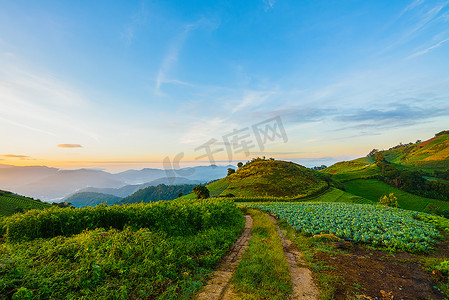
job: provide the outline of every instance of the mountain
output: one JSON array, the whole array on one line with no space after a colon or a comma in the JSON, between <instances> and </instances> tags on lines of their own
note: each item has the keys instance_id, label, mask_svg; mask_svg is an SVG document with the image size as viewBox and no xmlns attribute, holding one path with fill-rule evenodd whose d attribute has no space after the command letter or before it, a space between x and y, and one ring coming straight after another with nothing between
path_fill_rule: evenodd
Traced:
<instances>
[{"instance_id":1,"label":"mountain","mask_svg":"<svg viewBox=\"0 0 449 300\"><path fill-rule=\"evenodd\" d=\"M134 193L139 190L146 188L150 186L156 186L160 184L171 185L175 185L194 184L196 185L202 183L202 182L181 177L175 177L169 178L165 177L161 178L143 184L135 185L128 185L118 188L102 188L90 187L79 190L78 192L88 192L108 194L123 198L128 196Z\"/></svg>"},{"instance_id":2,"label":"mountain","mask_svg":"<svg viewBox=\"0 0 449 300\"><path fill-rule=\"evenodd\" d=\"M5 189L12 190L16 187L26 185L57 173L59 169L42 166L13 166L3 165L0 168L0 188Z\"/></svg>"},{"instance_id":3,"label":"mountain","mask_svg":"<svg viewBox=\"0 0 449 300\"><path fill-rule=\"evenodd\" d=\"M318 192L328 187L327 181L322 180L318 172L292 162L259 159L254 159L238 169L236 172L212 183L207 186L212 197L223 196L250 197L289 197L306 196Z\"/></svg>"},{"instance_id":4,"label":"mountain","mask_svg":"<svg viewBox=\"0 0 449 300\"><path fill-rule=\"evenodd\" d=\"M197 185L186 185L188 184L180 185L170 185L160 184L156 186L151 186L137 191L131 195L118 201L118 204L133 203L138 203L142 202L146 203L151 202L163 200L172 200L177 198L180 193L184 195L191 193L193 188Z\"/></svg>"},{"instance_id":5,"label":"mountain","mask_svg":"<svg viewBox=\"0 0 449 300\"><path fill-rule=\"evenodd\" d=\"M74 206L77 207L94 206L98 204L105 203L112 205L117 203L122 198L107 194L88 192L83 192L79 193L76 193L68 197L64 198L64 202L70 203Z\"/></svg>"},{"instance_id":6,"label":"mountain","mask_svg":"<svg viewBox=\"0 0 449 300\"><path fill-rule=\"evenodd\" d=\"M115 174L114 175L115 178L129 185L136 185L146 183L162 177L166 176L165 170L159 169L145 168L140 170L129 170Z\"/></svg>"},{"instance_id":7,"label":"mountain","mask_svg":"<svg viewBox=\"0 0 449 300\"><path fill-rule=\"evenodd\" d=\"M11 192L0 190L0 216L8 216L13 214L17 212L21 212L25 210L32 209L41 209L46 208L52 206L49 204L41 201L11 193Z\"/></svg>"},{"instance_id":8,"label":"mountain","mask_svg":"<svg viewBox=\"0 0 449 300\"><path fill-rule=\"evenodd\" d=\"M140 170L130 170L115 174L99 170L86 169L72 170L60 170L56 168L51 168L43 166L30 166L24 167L3 165L0 169L0 189L10 190L17 193L47 201L57 201L66 196L78 192L97 192L121 197L125 197L140 189L150 186L161 184L197 184L202 182L206 182L226 176L227 168L233 166L205 166L185 168L177 170L166 171L161 169L153 169L147 168ZM180 176L185 174L187 177Z\"/></svg>"},{"instance_id":9,"label":"mountain","mask_svg":"<svg viewBox=\"0 0 449 300\"><path fill-rule=\"evenodd\" d=\"M131 185L147 183L160 178L169 178L173 177L182 178L187 178L199 182L205 182L225 177L226 176L228 168L235 168L233 165L223 166L210 165L212 166L200 166L184 168L177 170L169 170L145 168L140 170L128 170L114 175L116 179Z\"/></svg>"},{"instance_id":10,"label":"mountain","mask_svg":"<svg viewBox=\"0 0 449 300\"><path fill-rule=\"evenodd\" d=\"M69 194L84 188L91 186L103 188L115 188L123 186L123 182L119 181L111 174L103 171L87 169L81 169L77 170L60 170L51 175L28 184L17 187L13 190L24 195L39 198L43 200L52 200L59 199Z\"/></svg>"}]
</instances>

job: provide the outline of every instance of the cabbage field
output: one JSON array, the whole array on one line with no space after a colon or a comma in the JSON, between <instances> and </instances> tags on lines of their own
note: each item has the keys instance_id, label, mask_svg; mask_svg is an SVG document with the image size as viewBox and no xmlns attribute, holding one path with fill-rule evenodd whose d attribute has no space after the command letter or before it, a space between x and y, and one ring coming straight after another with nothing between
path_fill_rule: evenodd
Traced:
<instances>
[{"instance_id":1,"label":"cabbage field","mask_svg":"<svg viewBox=\"0 0 449 300\"><path fill-rule=\"evenodd\" d=\"M308 235L313 235L323 233L330 233L340 237L352 238L356 243L368 243L378 246L383 246L395 249L400 249L411 252L425 252L431 249L436 240L441 237L439 231L431 224L416 219L421 213L388 207L362 204L336 203L258 203L244 205L273 213L277 217L285 220L291 225L300 231Z\"/></svg>"}]
</instances>

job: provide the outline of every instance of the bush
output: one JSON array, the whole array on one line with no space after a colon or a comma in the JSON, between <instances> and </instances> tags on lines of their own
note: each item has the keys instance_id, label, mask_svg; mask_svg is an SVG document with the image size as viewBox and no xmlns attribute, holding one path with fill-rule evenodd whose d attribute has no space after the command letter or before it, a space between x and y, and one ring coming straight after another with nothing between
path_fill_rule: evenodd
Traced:
<instances>
[{"instance_id":1,"label":"bush","mask_svg":"<svg viewBox=\"0 0 449 300\"><path fill-rule=\"evenodd\" d=\"M390 193L387 197L387 195L382 196L379 200L379 204L382 205L392 207L399 207L399 205L397 201L397 197L393 195L395 194L394 193Z\"/></svg>"},{"instance_id":2,"label":"bush","mask_svg":"<svg viewBox=\"0 0 449 300\"><path fill-rule=\"evenodd\" d=\"M54 207L44 210L34 210L4 218L2 232L6 232L6 237L8 241L32 240L38 238L49 238L57 236L69 236L81 233L84 229L108 228L122 229L128 226L134 229L145 228L162 231L171 236L185 236L193 234L199 231L218 226L228 226L234 222L239 212L232 200L222 199L206 199L199 201L182 201L158 202L150 204L145 203L116 206L99 205L95 207L75 208L64 208Z\"/></svg>"},{"instance_id":3,"label":"bush","mask_svg":"<svg viewBox=\"0 0 449 300\"><path fill-rule=\"evenodd\" d=\"M448 276L449 274L449 260L442 261L440 265L435 268L440 271L445 275Z\"/></svg>"},{"instance_id":4,"label":"bush","mask_svg":"<svg viewBox=\"0 0 449 300\"><path fill-rule=\"evenodd\" d=\"M195 192L196 198L197 199L205 199L210 197L210 195L209 191L206 186L201 185L199 185L194 188L193 189L194 194Z\"/></svg>"}]
</instances>

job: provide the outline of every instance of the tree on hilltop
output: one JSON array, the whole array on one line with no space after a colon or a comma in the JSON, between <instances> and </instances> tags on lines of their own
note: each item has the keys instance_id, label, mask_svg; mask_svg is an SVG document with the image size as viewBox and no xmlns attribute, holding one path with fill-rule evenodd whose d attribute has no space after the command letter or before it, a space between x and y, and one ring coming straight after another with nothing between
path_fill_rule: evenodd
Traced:
<instances>
[{"instance_id":1,"label":"tree on hilltop","mask_svg":"<svg viewBox=\"0 0 449 300\"><path fill-rule=\"evenodd\" d=\"M205 199L210 197L210 193L206 186L200 185L199 185L193 188L193 192L195 193L196 197L196 199Z\"/></svg>"}]
</instances>

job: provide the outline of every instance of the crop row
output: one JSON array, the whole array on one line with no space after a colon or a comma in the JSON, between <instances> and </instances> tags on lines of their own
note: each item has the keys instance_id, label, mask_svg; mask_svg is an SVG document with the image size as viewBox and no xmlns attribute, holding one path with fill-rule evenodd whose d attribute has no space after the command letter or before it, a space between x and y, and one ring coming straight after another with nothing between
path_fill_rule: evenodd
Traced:
<instances>
[{"instance_id":1,"label":"crop row","mask_svg":"<svg viewBox=\"0 0 449 300\"><path fill-rule=\"evenodd\" d=\"M380 206L359 204L339 203L267 203L265 204L245 204L247 206L271 212L279 218L284 219L295 228L308 235L313 235L323 233L330 233L340 237L352 238L356 243L370 243L376 246L381 246L413 252L419 251L424 252L430 250L435 240L441 236L432 224L416 220L415 217L419 217L420 213Z\"/></svg>"},{"instance_id":2,"label":"crop row","mask_svg":"<svg viewBox=\"0 0 449 300\"><path fill-rule=\"evenodd\" d=\"M22 197L6 196L1 195L0 198L0 215L9 215L13 213L14 213L15 209L18 208L25 209L42 208L49 207L49 204Z\"/></svg>"}]
</instances>

